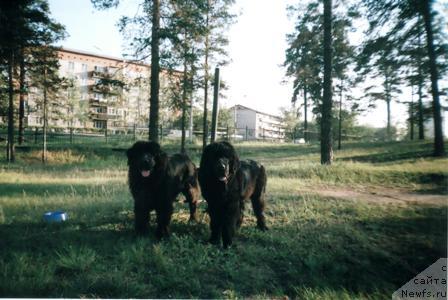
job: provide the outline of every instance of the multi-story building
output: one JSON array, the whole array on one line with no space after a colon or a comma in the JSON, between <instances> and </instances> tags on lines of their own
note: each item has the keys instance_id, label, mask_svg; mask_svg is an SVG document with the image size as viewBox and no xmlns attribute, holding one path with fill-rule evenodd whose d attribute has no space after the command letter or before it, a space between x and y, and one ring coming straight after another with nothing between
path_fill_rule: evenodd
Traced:
<instances>
[{"instance_id":1,"label":"multi-story building","mask_svg":"<svg viewBox=\"0 0 448 300\"><path fill-rule=\"evenodd\" d=\"M265 113L240 105L236 105L230 108L230 109L235 126L237 134L249 140L263 139L270 140L284 140L285 136L285 125L281 117Z\"/></svg>"},{"instance_id":2,"label":"multi-story building","mask_svg":"<svg viewBox=\"0 0 448 300\"><path fill-rule=\"evenodd\" d=\"M64 102L76 102L62 107L62 116L49 119L49 125L53 127L70 128L87 128L110 129L131 126L147 126L149 111L149 90L150 66L147 64L81 51L61 48L58 52L60 66L59 75L73 82L73 87L59 92L57 101ZM38 106L39 100L42 96L39 91L35 90L30 93L28 101L29 112L27 120L28 126L41 126L43 122L41 111L32 108ZM161 81L161 90L167 87L168 82L166 74L162 72ZM161 92L161 103L166 100Z\"/></svg>"}]
</instances>

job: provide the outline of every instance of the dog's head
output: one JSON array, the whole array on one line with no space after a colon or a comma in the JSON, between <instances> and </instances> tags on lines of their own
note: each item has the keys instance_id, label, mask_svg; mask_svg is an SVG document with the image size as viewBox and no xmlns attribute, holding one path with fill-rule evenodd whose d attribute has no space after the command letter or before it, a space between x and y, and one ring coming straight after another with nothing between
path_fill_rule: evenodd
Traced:
<instances>
[{"instance_id":1,"label":"dog's head","mask_svg":"<svg viewBox=\"0 0 448 300\"><path fill-rule=\"evenodd\" d=\"M229 158L225 157L219 157L215 162L213 166L213 172L214 178L218 180L219 181L226 183L228 180L230 176L230 162Z\"/></svg>"},{"instance_id":2,"label":"dog's head","mask_svg":"<svg viewBox=\"0 0 448 300\"><path fill-rule=\"evenodd\" d=\"M161 149L159 144L154 142L138 141L132 147L127 150L128 164L130 168L135 172L139 174L143 178L148 178L152 176L163 163L164 158L165 159L166 155Z\"/></svg>"},{"instance_id":3,"label":"dog's head","mask_svg":"<svg viewBox=\"0 0 448 300\"><path fill-rule=\"evenodd\" d=\"M235 150L231 144L227 142L219 142L208 145L204 151L204 164L201 159L201 169L208 167L210 179L227 184L229 180L233 177L239 167L239 159L237 154Z\"/></svg>"}]
</instances>

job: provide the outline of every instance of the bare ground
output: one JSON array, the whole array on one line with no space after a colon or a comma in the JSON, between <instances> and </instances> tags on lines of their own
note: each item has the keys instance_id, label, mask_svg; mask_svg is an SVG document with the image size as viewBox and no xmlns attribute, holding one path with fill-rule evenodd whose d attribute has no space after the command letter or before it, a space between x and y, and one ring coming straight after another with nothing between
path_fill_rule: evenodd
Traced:
<instances>
[{"instance_id":1,"label":"bare ground","mask_svg":"<svg viewBox=\"0 0 448 300\"><path fill-rule=\"evenodd\" d=\"M363 201L380 204L386 204L405 205L410 204L433 205L448 205L448 194L423 193L401 189L395 189L383 187L365 187L361 188L326 186L328 187L323 187L303 190L300 192L308 194L316 194L323 197L327 197L339 199L358 201Z\"/></svg>"}]
</instances>

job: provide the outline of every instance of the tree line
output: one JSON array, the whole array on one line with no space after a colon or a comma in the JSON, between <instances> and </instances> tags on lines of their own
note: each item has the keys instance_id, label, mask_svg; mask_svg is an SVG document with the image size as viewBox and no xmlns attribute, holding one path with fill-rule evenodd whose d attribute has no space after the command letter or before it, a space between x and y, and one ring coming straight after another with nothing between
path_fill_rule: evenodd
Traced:
<instances>
[{"instance_id":1,"label":"tree line","mask_svg":"<svg viewBox=\"0 0 448 300\"><path fill-rule=\"evenodd\" d=\"M65 34L64 26L50 18L49 6L46 0L18 0L16 1L0 1L0 97L1 109L7 112L8 128L6 156L8 162L15 161L14 135L15 117L15 94L19 95L18 125L19 129L19 143L23 141L23 136L25 112L25 95L29 93L32 88L40 88L43 92L41 104L45 121L45 116L51 108L48 100L50 94L55 92L55 87L63 82L57 75L58 63L57 53L52 44L64 38ZM45 159L46 153L44 148L43 159ZM44 131L47 125L44 120ZM27 77L32 79L26 81Z\"/></svg>"},{"instance_id":2,"label":"tree line","mask_svg":"<svg viewBox=\"0 0 448 300\"><path fill-rule=\"evenodd\" d=\"M229 11L235 0L180 0L176 1L142 0L138 6L138 12L133 16L123 16L118 22L119 30L128 42L129 54L137 61L144 61L150 57L151 61L150 84L149 139L159 141L160 77L161 69L169 71L171 106L182 111L182 151L185 151L185 132L187 111L190 110L190 127L193 127L193 102L199 89L203 89L203 143L205 148L207 141L209 124L208 109L211 72L212 67L225 65L228 61L225 48L228 43L226 31L236 18ZM24 120L23 98L30 90L31 84L25 87L25 79L18 87L17 78L33 77L37 87L42 92L40 105L43 112L44 132L48 126L48 112L52 105L61 105L60 96L52 97L50 93L58 93L62 88L67 95L72 96L77 91L69 78L58 77L57 48L52 46L65 37L64 26L51 19L47 0L19 0L17 1L1 1L0 6L0 24L2 35L0 39L1 84L0 97L6 97L5 91L9 92L8 96L9 104L1 108L7 112L8 127L7 160L14 161L14 95L20 94L19 120ZM90 0L96 9L107 9L119 6L120 0ZM99 88L109 88L109 83L101 82ZM19 125L19 136L23 131L23 121ZM46 150L44 145L43 161L45 161ZM53 104L50 99L58 99Z\"/></svg>"},{"instance_id":3,"label":"tree line","mask_svg":"<svg viewBox=\"0 0 448 300\"><path fill-rule=\"evenodd\" d=\"M323 164L330 164L332 160L332 122L334 115L338 115L339 123L338 145L340 149L343 105L352 113L365 111L376 106L377 101L385 101L387 110L387 124L386 131L388 138L392 136L391 117L391 102L401 94L403 86L411 87L413 95L415 90L417 101L404 101L409 107L409 119L412 139L414 124L417 124L419 139L424 139L424 116L430 113L434 123L434 156L443 156L445 152L443 140L440 95L446 95L446 91L439 91L438 82L448 71L448 46L440 15L434 9L434 0L364 0L355 2L331 0L312 0L287 8L295 20L294 30L287 37L288 47L285 52L285 62L286 76L293 79L293 93L292 102L298 104L300 99L302 104L298 108L303 109L305 140L308 138L309 109L311 105L321 132L321 160ZM352 44L349 36L364 19L366 24L362 42L357 45ZM363 96L357 97L352 93L355 87L363 90ZM427 107L423 105L425 96L431 99L431 105Z\"/></svg>"},{"instance_id":4,"label":"tree line","mask_svg":"<svg viewBox=\"0 0 448 300\"><path fill-rule=\"evenodd\" d=\"M174 107L182 111L182 136L181 151L185 152L185 132L187 111L190 110L190 130L193 123L193 101L199 90L203 90L202 103L203 101L203 148L207 144L208 130L208 109L210 85L212 79L211 68L217 66L222 66L228 63L228 55L226 49L229 41L226 32L231 24L235 22L236 16L230 12L235 0L142 0L140 4L139 12L132 17L124 16L119 20L119 29L129 42L129 48L131 55L137 59L151 58L151 71L150 84L151 88L149 120L149 139L157 142L159 138L158 126L159 120L159 94L160 82L159 75L161 66L170 72L172 103ZM107 9L119 6L120 0L90 0L97 9Z\"/></svg>"},{"instance_id":5,"label":"tree line","mask_svg":"<svg viewBox=\"0 0 448 300\"><path fill-rule=\"evenodd\" d=\"M287 8L295 20L294 30L287 36L288 46L286 50L284 66L288 77L292 78L294 83L292 102L298 105L300 98L304 114L304 137L306 141L311 112L319 126L322 164L330 164L333 157L334 118L338 119L338 140L340 145L344 118L375 106L378 101L385 101L387 109L387 137L392 135L390 103L399 96L404 85L416 90L416 101L408 101L411 127L417 122L418 138L424 139L424 118L430 111L434 124L434 155L444 155L440 96L446 92L439 90L438 80L447 73L448 48L439 15L433 10L433 0L365 0L353 2L338 0L310 0ZM212 67L228 64L227 45L229 41L226 32L237 17L230 12L235 0L140 0L136 15L120 17L118 28L128 42L127 49L132 57L140 61L151 59L149 125L149 139L159 141L160 75L162 68L170 73L171 105L182 111L182 151L185 151L185 129L189 110L191 128L193 121L193 101L199 98L203 106L203 147L207 144L209 121L208 111ZM7 111L8 129L7 160L14 161L14 95L19 94L19 144L24 120L24 97L33 86L43 91L40 105L45 116L52 107L62 103L52 103L50 95L62 87L73 96L73 82L58 77L57 50L53 45L66 36L64 27L50 18L47 0L0 1L0 98L0 109ZM362 20L368 20L362 43L353 46L349 35ZM121 0L90 0L96 9L108 9L119 6ZM363 88L363 97L356 97L353 93L354 87ZM424 106L424 97L431 98L431 106ZM29 83L24 82L27 75L34 80ZM73 101L67 100L64 105L73 106ZM48 126L44 116L44 129Z\"/></svg>"}]
</instances>

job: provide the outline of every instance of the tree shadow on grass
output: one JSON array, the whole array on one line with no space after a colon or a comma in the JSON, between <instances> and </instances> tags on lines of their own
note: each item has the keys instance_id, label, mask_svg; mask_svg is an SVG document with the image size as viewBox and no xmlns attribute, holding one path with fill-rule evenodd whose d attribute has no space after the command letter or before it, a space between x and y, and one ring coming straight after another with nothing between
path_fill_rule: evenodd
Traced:
<instances>
[{"instance_id":1,"label":"tree shadow on grass","mask_svg":"<svg viewBox=\"0 0 448 300\"><path fill-rule=\"evenodd\" d=\"M250 229L243 230L247 233L242 235L246 248L258 249L259 261L267 265L274 277L269 280L274 283L275 289L280 290L291 297L301 297L296 292L302 288L311 288L319 290L345 290L353 294L373 294L379 291L385 296L390 297L393 292L437 260L447 254L447 226L446 207L442 208L425 208L420 211L420 216L407 218L387 218L362 221L337 222L327 225L308 223L303 226L286 225L274 228L266 235ZM257 290L245 291L246 287L242 287L242 294L246 296L257 293ZM245 252L244 259L251 260L252 253ZM266 290L268 294L274 291Z\"/></svg>"},{"instance_id":2,"label":"tree shadow on grass","mask_svg":"<svg viewBox=\"0 0 448 300\"><path fill-rule=\"evenodd\" d=\"M225 251L204 243L209 234L208 225L204 220L199 224L190 224L174 216L171 228L173 233L171 238L158 243L153 234L154 220L151 224L151 233L143 238L135 235L132 228L132 219L125 216L112 216L107 219L86 222L75 219L65 224L53 224L18 222L0 225L0 264L6 272L0 290L4 296L78 297L84 295L99 297L192 298L222 298L231 293L243 297L263 296L268 297L287 295L294 298L303 296L303 290L327 291L334 292L333 296L341 292L353 296L378 295L379 298L387 296L438 259L446 254L446 207L438 208L423 208L411 216L364 219L346 218L318 222L314 219L274 224L268 232L261 232L254 227L253 221L246 222L237 236L231 249ZM40 267L46 264L49 272L48 282L28 283L28 288L20 290L11 282L18 279L13 265L8 265L9 261L20 263L20 256L29 257L37 266L30 265L25 276L38 276ZM64 265L65 260L61 261L61 255L80 263L82 267ZM90 264L86 263L90 255L95 258Z\"/></svg>"},{"instance_id":3,"label":"tree shadow on grass","mask_svg":"<svg viewBox=\"0 0 448 300\"><path fill-rule=\"evenodd\" d=\"M386 152L375 153L366 155L361 155L345 157L337 159L343 161L351 161L367 163L390 163L394 162L394 163L407 160L414 159L425 158L429 158L433 157L433 152L430 150L423 150L415 151L417 150L408 151L404 151L397 149L397 151L395 152L386 151Z\"/></svg>"},{"instance_id":4,"label":"tree shadow on grass","mask_svg":"<svg viewBox=\"0 0 448 300\"><path fill-rule=\"evenodd\" d=\"M2 196L4 197L31 196L46 197L50 195L59 195L63 196L69 194L69 195L74 194L82 196L88 195L90 193L94 190L99 188L100 185L86 184L63 184L59 182L52 183L0 183L0 188Z\"/></svg>"}]
</instances>

